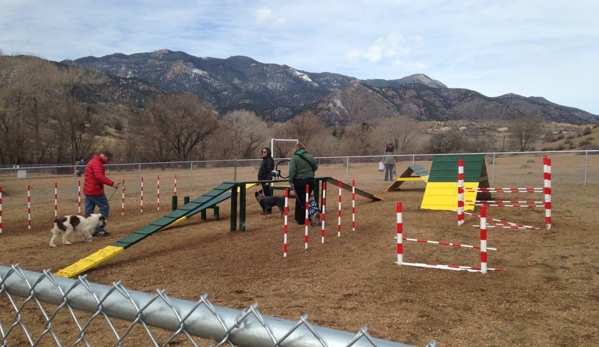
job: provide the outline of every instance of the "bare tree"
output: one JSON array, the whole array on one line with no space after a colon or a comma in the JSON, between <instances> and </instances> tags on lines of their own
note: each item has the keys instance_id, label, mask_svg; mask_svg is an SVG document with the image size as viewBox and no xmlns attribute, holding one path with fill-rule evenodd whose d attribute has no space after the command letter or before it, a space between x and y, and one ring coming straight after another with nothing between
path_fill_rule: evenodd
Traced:
<instances>
[{"instance_id":1,"label":"bare tree","mask_svg":"<svg viewBox=\"0 0 599 347\"><path fill-rule=\"evenodd\" d=\"M165 146L171 154L173 154L176 160L190 160L194 149L204 139L217 129L218 125L217 118L217 113L212 106L199 100L196 95L189 93L168 94L165 98L148 103L144 112L146 119L151 122L154 132L146 134L152 144L152 149L164 152Z\"/></svg>"},{"instance_id":2,"label":"bare tree","mask_svg":"<svg viewBox=\"0 0 599 347\"><path fill-rule=\"evenodd\" d=\"M466 147L468 140L464 134L456 132L443 132L432 135L427 145L425 145L425 151L432 154L439 153L456 153L463 152Z\"/></svg>"},{"instance_id":3,"label":"bare tree","mask_svg":"<svg viewBox=\"0 0 599 347\"><path fill-rule=\"evenodd\" d=\"M224 139L222 136L219 140L222 144L223 148L226 148L229 156L224 158L228 158L232 155L236 158L250 159L258 157L257 149L265 145L265 141L269 138L268 133L267 124L260 119L252 112L244 110L237 110L227 113L222 120L223 124L226 128L226 133Z\"/></svg>"},{"instance_id":4,"label":"bare tree","mask_svg":"<svg viewBox=\"0 0 599 347\"><path fill-rule=\"evenodd\" d=\"M521 151L526 151L533 147L535 142L543 132L542 128L543 124L542 118L536 114L513 119L511 126L511 136L510 136L512 148Z\"/></svg>"},{"instance_id":5,"label":"bare tree","mask_svg":"<svg viewBox=\"0 0 599 347\"><path fill-rule=\"evenodd\" d=\"M416 121L408 116L402 116L401 115L394 117L385 119L378 125L375 132L380 135L376 136L380 139L378 145L381 149L386 143L392 143L395 147L398 154L404 154L412 152L415 138L422 133Z\"/></svg>"}]
</instances>

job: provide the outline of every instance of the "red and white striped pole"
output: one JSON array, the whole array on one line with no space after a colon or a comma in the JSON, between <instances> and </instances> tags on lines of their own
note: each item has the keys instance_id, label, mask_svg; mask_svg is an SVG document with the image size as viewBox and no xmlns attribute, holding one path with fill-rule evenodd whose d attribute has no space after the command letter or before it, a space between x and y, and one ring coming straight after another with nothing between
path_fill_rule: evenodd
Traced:
<instances>
[{"instance_id":1,"label":"red and white striped pole","mask_svg":"<svg viewBox=\"0 0 599 347\"><path fill-rule=\"evenodd\" d=\"M158 174L156 183L157 185L157 210L160 210L160 178Z\"/></svg>"},{"instance_id":2,"label":"red and white striped pole","mask_svg":"<svg viewBox=\"0 0 599 347\"><path fill-rule=\"evenodd\" d=\"M342 189L343 185L342 181L339 181L339 186L338 205L338 224L337 229L338 233L338 237L340 237L341 233L341 216L342 196Z\"/></svg>"},{"instance_id":3,"label":"red and white striped pole","mask_svg":"<svg viewBox=\"0 0 599 347\"><path fill-rule=\"evenodd\" d=\"M58 185L55 181L54 188L54 215L55 219L57 219L58 213Z\"/></svg>"},{"instance_id":4,"label":"red and white striped pole","mask_svg":"<svg viewBox=\"0 0 599 347\"><path fill-rule=\"evenodd\" d=\"M396 228L397 250L397 264L401 265L403 262L403 233L402 210L402 203L397 201L396 208Z\"/></svg>"},{"instance_id":5,"label":"red and white striped pole","mask_svg":"<svg viewBox=\"0 0 599 347\"><path fill-rule=\"evenodd\" d=\"M144 179L142 175L141 179L140 192L140 213L144 212L143 211L143 199L144 183Z\"/></svg>"},{"instance_id":6,"label":"red and white striped pole","mask_svg":"<svg viewBox=\"0 0 599 347\"><path fill-rule=\"evenodd\" d=\"M487 245L486 210L486 206L481 206L480 209L480 249L481 269L481 273L486 274L487 272Z\"/></svg>"},{"instance_id":7,"label":"red and white striped pole","mask_svg":"<svg viewBox=\"0 0 599 347\"><path fill-rule=\"evenodd\" d=\"M463 159L459 159L458 162L458 198L457 215L457 219L458 227L464 223L464 164Z\"/></svg>"},{"instance_id":8,"label":"red and white striped pole","mask_svg":"<svg viewBox=\"0 0 599 347\"><path fill-rule=\"evenodd\" d=\"M78 215L81 215L81 181L78 181L78 196L77 200L78 206Z\"/></svg>"},{"instance_id":9,"label":"red and white striped pole","mask_svg":"<svg viewBox=\"0 0 599 347\"><path fill-rule=\"evenodd\" d=\"M27 207L28 225L28 229L31 229L31 197L30 190L31 192L30 185L27 185Z\"/></svg>"},{"instance_id":10,"label":"red and white striped pole","mask_svg":"<svg viewBox=\"0 0 599 347\"><path fill-rule=\"evenodd\" d=\"M305 235L304 239L305 245L305 249L308 249L308 245L309 215L309 190L309 186L310 185L306 184L305 189Z\"/></svg>"},{"instance_id":11,"label":"red and white striped pole","mask_svg":"<svg viewBox=\"0 0 599 347\"><path fill-rule=\"evenodd\" d=\"M0 186L0 233L2 233L3 226L2 225L2 186Z\"/></svg>"},{"instance_id":12,"label":"red and white striped pole","mask_svg":"<svg viewBox=\"0 0 599 347\"><path fill-rule=\"evenodd\" d=\"M355 180L352 180L352 231L355 231L356 226L355 213L356 215L355 202Z\"/></svg>"},{"instance_id":13,"label":"red and white striped pole","mask_svg":"<svg viewBox=\"0 0 599 347\"><path fill-rule=\"evenodd\" d=\"M174 180L174 194L172 195L177 196L177 176L175 173Z\"/></svg>"},{"instance_id":14,"label":"red and white striped pole","mask_svg":"<svg viewBox=\"0 0 599 347\"><path fill-rule=\"evenodd\" d=\"M545 214L546 228L551 229L552 220L551 211L552 207L551 198L552 193L551 182L551 159L545 157L543 158L544 172L544 202Z\"/></svg>"},{"instance_id":15,"label":"red and white striped pole","mask_svg":"<svg viewBox=\"0 0 599 347\"><path fill-rule=\"evenodd\" d=\"M287 257L287 253L288 233L288 218L289 210L288 206L289 194L289 189L285 189L284 197L285 197L284 218L284 245L283 249L284 253L284 257Z\"/></svg>"},{"instance_id":16,"label":"red and white striped pole","mask_svg":"<svg viewBox=\"0 0 599 347\"><path fill-rule=\"evenodd\" d=\"M321 217L321 223L322 227L321 228L321 242L324 243L325 239L325 226L326 206L326 181L322 181L322 196Z\"/></svg>"},{"instance_id":17,"label":"red and white striped pole","mask_svg":"<svg viewBox=\"0 0 599 347\"><path fill-rule=\"evenodd\" d=\"M125 179L122 179L122 185L121 202L121 214L124 215L125 209Z\"/></svg>"}]
</instances>

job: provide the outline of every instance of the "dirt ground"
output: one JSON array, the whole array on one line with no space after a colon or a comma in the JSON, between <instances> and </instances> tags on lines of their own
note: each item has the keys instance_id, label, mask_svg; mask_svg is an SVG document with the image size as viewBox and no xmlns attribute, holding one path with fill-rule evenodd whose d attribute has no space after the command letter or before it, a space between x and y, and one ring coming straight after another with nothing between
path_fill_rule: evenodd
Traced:
<instances>
[{"instance_id":1,"label":"dirt ground","mask_svg":"<svg viewBox=\"0 0 599 347\"><path fill-rule=\"evenodd\" d=\"M405 237L478 245L478 220L467 216L465 225L457 227L455 212L419 210L424 192L423 184L405 184L405 190L384 192L388 185L379 174L373 175L371 164L362 171L354 170L357 187L385 199L374 202L362 196L356 196L356 231L351 231L351 193L343 192L341 236L337 235L338 188L329 186L327 193L326 235L324 244L320 239L320 227L310 227L308 250L304 249L304 226L289 225L288 256L283 258L283 219L273 214L264 220L253 197L254 187L248 191L248 218L245 232L229 231L230 206L228 201L220 204L220 221L214 221L209 211L207 220L201 220L199 214L172 228L159 232L86 273L89 281L110 285L119 279L129 289L155 293L157 288L165 288L168 296L195 301L205 293L214 305L242 309L258 302L261 314L297 321L304 314L313 325L354 332L367 325L370 336L416 346L435 340L441 346L599 346L599 238L597 234L597 186L553 186L553 227L545 231L543 210L488 208L488 217L542 227L538 230L488 229L488 246L501 248L499 252L489 252L489 267L499 267L501 271L486 274L400 266L396 262L396 202L403 203L403 228ZM0 236L0 263L8 266L18 263L24 270L62 269L170 212L170 206L160 209L146 207L143 213L131 209L124 215L120 214L120 200L111 200L112 208L108 229L113 235L86 243L77 240L70 246L48 247L53 210L51 205L35 207L49 222L38 222L28 231L25 218L8 218L10 211L5 211L4 231ZM404 261L477 266L480 258L476 250L419 243L404 243ZM14 314L6 296L1 295L0 303L0 323L9 325ZM143 346L141 332L139 339L125 340L124 346ZM112 344L97 336L98 346ZM17 340L9 345L26 346L26 342Z\"/></svg>"}]
</instances>

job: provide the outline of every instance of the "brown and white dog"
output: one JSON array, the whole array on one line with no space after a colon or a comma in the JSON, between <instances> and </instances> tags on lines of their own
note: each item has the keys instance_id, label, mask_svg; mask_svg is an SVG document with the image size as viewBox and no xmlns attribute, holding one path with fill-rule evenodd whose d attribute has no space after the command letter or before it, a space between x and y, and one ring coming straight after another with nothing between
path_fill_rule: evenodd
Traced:
<instances>
[{"instance_id":1,"label":"brown and white dog","mask_svg":"<svg viewBox=\"0 0 599 347\"><path fill-rule=\"evenodd\" d=\"M50 247L56 247L55 243L54 243L57 238L62 235L62 240L63 244L72 244L68 240L68 238L71 234L76 233L83 237L84 242L91 242L92 238L91 234L97 226L106 226L106 218L101 214L90 214L92 215L80 216L76 215L66 216L55 220L53 229L51 231L53 235L50 241Z\"/></svg>"}]
</instances>

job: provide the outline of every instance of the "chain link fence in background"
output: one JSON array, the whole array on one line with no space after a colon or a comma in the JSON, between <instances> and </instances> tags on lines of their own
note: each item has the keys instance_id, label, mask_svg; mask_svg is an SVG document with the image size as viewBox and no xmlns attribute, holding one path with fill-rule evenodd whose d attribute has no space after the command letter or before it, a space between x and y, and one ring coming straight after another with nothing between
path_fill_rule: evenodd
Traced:
<instances>
[{"instance_id":1,"label":"chain link fence in background","mask_svg":"<svg viewBox=\"0 0 599 347\"><path fill-rule=\"evenodd\" d=\"M242 160L199 161L179 162L111 164L106 165L108 177L123 184L124 192L107 189L107 196L111 198L111 204L118 205L123 194L128 199L134 198L137 203L142 192L146 195L146 203L151 206L157 193L162 195L162 203L169 202L170 196L187 194L194 196L199 195L226 181L250 181L256 179L261 160ZM549 156L552 160L552 179L555 185L599 185L599 151L580 151L532 152L504 152L486 153L486 164L490 185L505 184L530 185L542 183L542 156ZM13 206L24 206L27 202L28 186L33 203L44 204L77 201L83 184L83 177L77 176L77 165L65 166L25 166L0 168L0 186L3 190L3 203L5 208ZM369 179L378 180L377 165L381 156L349 156L347 157L317 157L320 167L316 175L323 177L327 176L346 181L354 179L354 173L365 166L372 167L372 177L362 178L362 182ZM408 166L418 164L429 170L435 155L422 154L396 155L396 174L401 174ZM284 178L286 174L288 161L283 158L275 159ZM519 173L514 175L515 166Z\"/></svg>"},{"instance_id":2,"label":"chain link fence in background","mask_svg":"<svg viewBox=\"0 0 599 347\"><path fill-rule=\"evenodd\" d=\"M136 346L148 345L163 346L180 344L198 346L205 340L216 341L210 346L293 347L325 347L329 346L380 347L408 347L408 345L372 338L364 327L356 334L311 325L305 315L296 322L261 315L255 304L242 311L212 305L205 295L195 302L168 297L163 290L158 290L156 295L126 289L118 282L110 286L88 282L84 277L74 280L54 276L48 271L40 273L23 270L16 266L8 267L0 265L0 294L7 297L14 312L12 321L4 322L0 320L1 346L24 345L19 341L27 341L31 346L50 345L121 346L125 345ZM97 338L97 330L104 321L109 328ZM156 328L169 332L161 340ZM140 332L149 343L141 342ZM437 344L432 340L426 347L432 347ZM65 330L65 320L70 322ZM127 323L118 325L119 320ZM134 327L141 327L134 333ZM82 311L91 315L81 315ZM0 317L7 315L5 311Z\"/></svg>"}]
</instances>

